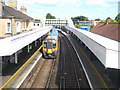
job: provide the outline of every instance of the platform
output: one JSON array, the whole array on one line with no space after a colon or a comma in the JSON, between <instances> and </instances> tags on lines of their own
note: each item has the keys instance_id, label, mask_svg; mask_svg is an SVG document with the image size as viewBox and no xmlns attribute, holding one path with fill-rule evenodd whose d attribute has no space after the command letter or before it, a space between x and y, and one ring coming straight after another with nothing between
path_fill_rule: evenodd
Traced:
<instances>
[{"instance_id":1,"label":"platform","mask_svg":"<svg viewBox=\"0 0 120 90\"><path fill-rule=\"evenodd\" d=\"M119 62L120 64L120 59L118 59L118 55L120 55L120 51L118 47L120 46L120 42L115 41L110 39L96 34L86 31L84 31L80 29L74 28L76 27L66 26L66 28L72 32L91 50L101 62L106 68L109 68L120 69L120 65Z\"/></svg>"},{"instance_id":2,"label":"platform","mask_svg":"<svg viewBox=\"0 0 120 90\"><path fill-rule=\"evenodd\" d=\"M39 38L44 35L52 29L52 26L46 26L48 27L38 28L37 28L25 33L21 33L21 34L9 37L8 38L0 39L0 56L7 56L11 55L24 47L28 45Z\"/></svg>"}]
</instances>

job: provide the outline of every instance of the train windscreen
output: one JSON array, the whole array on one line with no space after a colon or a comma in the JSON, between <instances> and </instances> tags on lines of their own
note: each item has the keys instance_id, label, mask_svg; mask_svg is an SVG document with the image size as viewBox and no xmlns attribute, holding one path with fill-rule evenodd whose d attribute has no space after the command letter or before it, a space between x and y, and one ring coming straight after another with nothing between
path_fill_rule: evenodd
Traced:
<instances>
[{"instance_id":1,"label":"train windscreen","mask_svg":"<svg viewBox=\"0 0 120 90\"><path fill-rule=\"evenodd\" d=\"M47 42L47 49L52 49L52 42Z\"/></svg>"},{"instance_id":2,"label":"train windscreen","mask_svg":"<svg viewBox=\"0 0 120 90\"><path fill-rule=\"evenodd\" d=\"M44 48L50 49L55 48L56 48L56 41L54 40L48 40L44 42Z\"/></svg>"}]
</instances>

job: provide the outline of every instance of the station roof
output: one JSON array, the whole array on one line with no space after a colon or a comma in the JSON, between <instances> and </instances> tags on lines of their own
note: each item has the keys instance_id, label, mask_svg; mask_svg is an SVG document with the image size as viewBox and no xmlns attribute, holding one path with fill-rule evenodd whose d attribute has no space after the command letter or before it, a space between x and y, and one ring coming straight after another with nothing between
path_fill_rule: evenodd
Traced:
<instances>
[{"instance_id":1,"label":"station roof","mask_svg":"<svg viewBox=\"0 0 120 90\"><path fill-rule=\"evenodd\" d=\"M33 18L19 11L14 9L11 7L5 5L4 7L3 5L3 13L2 18L6 18L4 19L8 18L8 19L12 17L12 18L17 19L29 20L33 20Z\"/></svg>"},{"instance_id":2,"label":"station roof","mask_svg":"<svg viewBox=\"0 0 120 90\"><path fill-rule=\"evenodd\" d=\"M119 23L111 23L107 24L103 23L99 23L99 24L91 29L90 32L103 36L113 40L115 40L119 42L120 42L120 36L119 38L120 34L119 31L120 33L119 28L120 23L119 25Z\"/></svg>"}]
</instances>

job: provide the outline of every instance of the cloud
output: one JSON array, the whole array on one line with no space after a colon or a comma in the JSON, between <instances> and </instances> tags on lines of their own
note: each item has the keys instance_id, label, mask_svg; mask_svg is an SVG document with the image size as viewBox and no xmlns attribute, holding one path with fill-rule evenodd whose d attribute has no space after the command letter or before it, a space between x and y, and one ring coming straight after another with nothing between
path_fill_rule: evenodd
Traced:
<instances>
[{"instance_id":1,"label":"cloud","mask_svg":"<svg viewBox=\"0 0 120 90\"><path fill-rule=\"evenodd\" d=\"M106 0L106 2L119 2L119 0Z\"/></svg>"},{"instance_id":2,"label":"cloud","mask_svg":"<svg viewBox=\"0 0 120 90\"><path fill-rule=\"evenodd\" d=\"M21 4L32 4L36 3L41 4L51 5L56 4L67 3L71 3L71 4L79 2L81 0L18 0L18 3Z\"/></svg>"},{"instance_id":3,"label":"cloud","mask_svg":"<svg viewBox=\"0 0 120 90\"><path fill-rule=\"evenodd\" d=\"M87 4L92 5L108 5L102 0L96 0L98 1L94 0L87 0Z\"/></svg>"},{"instance_id":4,"label":"cloud","mask_svg":"<svg viewBox=\"0 0 120 90\"><path fill-rule=\"evenodd\" d=\"M21 6L31 7L32 5L32 8L36 8L34 9L39 8L40 8L41 4L43 7L43 5L47 7L49 7L46 5L50 5L58 7L60 7L64 8L62 7L73 6L71 7L76 6L80 6L81 5L81 1L80 3L81 0L20 0L16 1L18 2L18 9L19 11ZM35 7L35 5L36 5L36 6ZM38 5L39 5L39 6L38 7Z\"/></svg>"},{"instance_id":5,"label":"cloud","mask_svg":"<svg viewBox=\"0 0 120 90\"><path fill-rule=\"evenodd\" d=\"M118 0L96 0L98 1L94 0L86 0L86 3L89 5L94 5L107 6L108 7L109 6L109 2L113 2L111 3L115 2L118 3L120 1Z\"/></svg>"},{"instance_id":6,"label":"cloud","mask_svg":"<svg viewBox=\"0 0 120 90\"><path fill-rule=\"evenodd\" d=\"M61 0L32 0L29 2L33 3L46 4L55 4L59 2Z\"/></svg>"},{"instance_id":7,"label":"cloud","mask_svg":"<svg viewBox=\"0 0 120 90\"><path fill-rule=\"evenodd\" d=\"M105 19L108 15L112 15L110 16L114 17L117 11L116 11L118 7L116 6L118 5L116 5L119 0L18 0L18 8L19 10L20 6L26 6L28 10L28 15L32 16L34 18L44 18L45 16L48 12L55 16L56 17L61 17L59 18L64 17L62 18L66 17L70 17L74 16L83 15L88 16L92 18L105 17ZM114 10L115 13L113 13L109 10ZM107 15L101 15L101 13L105 13ZM92 14L91 12L92 10ZM97 11L99 12L96 12Z\"/></svg>"}]
</instances>

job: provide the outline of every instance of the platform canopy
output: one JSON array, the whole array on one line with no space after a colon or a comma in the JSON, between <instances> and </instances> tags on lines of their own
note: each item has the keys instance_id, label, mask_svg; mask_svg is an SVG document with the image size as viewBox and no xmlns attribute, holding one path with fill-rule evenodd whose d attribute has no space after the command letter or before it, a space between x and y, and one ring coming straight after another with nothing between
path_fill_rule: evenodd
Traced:
<instances>
[{"instance_id":1,"label":"platform canopy","mask_svg":"<svg viewBox=\"0 0 120 90\"><path fill-rule=\"evenodd\" d=\"M46 26L48 27L39 28L41 29L38 28L34 29L31 31L24 33L19 34L17 35L2 39L0 39L0 56L6 56L11 55L16 52L23 48L24 47L28 45L34 41L41 37L51 30L53 28L50 26Z\"/></svg>"},{"instance_id":2,"label":"platform canopy","mask_svg":"<svg viewBox=\"0 0 120 90\"><path fill-rule=\"evenodd\" d=\"M120 47L120 42L104 37L90 32L86 31L73 27L72 28L69 24L69 26L66 26L66 28L75 34L88 48L93 52L103 65L107 68L111 68L120 69L120 60L119 58L120 52L119 45Z\"/></svg>"}]
</instances>

